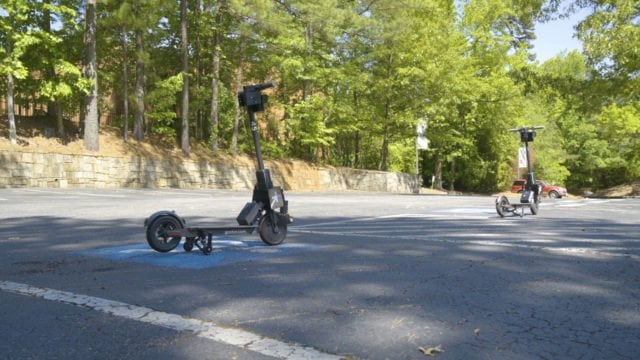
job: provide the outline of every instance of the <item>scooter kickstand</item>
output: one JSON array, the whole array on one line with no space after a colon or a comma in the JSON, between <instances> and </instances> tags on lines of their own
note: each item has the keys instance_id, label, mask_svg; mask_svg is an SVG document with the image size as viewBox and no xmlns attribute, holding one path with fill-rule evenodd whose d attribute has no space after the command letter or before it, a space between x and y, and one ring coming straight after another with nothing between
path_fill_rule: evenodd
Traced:
<instances>
[{"instance_id":1,"label":"scooter kickstand","mask_svg":"<svg viewBox=\"0 0 640 360\"><path fill-rule=\"evenodd\" d=\"M209 255L212 251L212 237L213 237L212 233L208 233L207 236L207 241L206 245L204 249L202 249L204 254L207 255Z\"/></svg>"}]
</instances>

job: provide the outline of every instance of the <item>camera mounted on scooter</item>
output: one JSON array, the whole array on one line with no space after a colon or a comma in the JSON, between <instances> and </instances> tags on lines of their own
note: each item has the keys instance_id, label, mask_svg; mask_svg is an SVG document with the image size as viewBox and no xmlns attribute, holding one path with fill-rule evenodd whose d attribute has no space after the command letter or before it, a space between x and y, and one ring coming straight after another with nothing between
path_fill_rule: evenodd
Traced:
<instances>
[{"instance_id":1,"label":"camera mounted on scooter","mask_svg":"<svg viewBox=\"0 0 640 360\"><path fill-rule=\"evenodd\" d=\"M274 82L268 82L260 84L255 84L244 86L242 91L237 94L239 105L244 107L246 106L249 111L256 112L260 112L264 111L264 104L266 104L268 100L268 96L263 94L262 95L262 91L269 88L274 87Z\"/></svg>"},{"instance_id":2,"label":"camera mounted on scooter","mask_svg":"<svg viewBox=\"0 0 640 360\"><path fill-rule=\"evenodd\" d=\"M536 136L536 131L534 130L544 129L544 126L531 126L529 127L525 126L523 127L512 129L509 130L512 132L519 132L520 134L520 140L524 143L533 142Z\"/></svg>"},{"instance_id":3,"label":"camera mounted on scooter","mask_svg":"<svg viewBox=\"0 0 640 360\"><path fill-rule=\"evenodd\" d=\"M521 142L533 142L535 138L536 134L536 132L532 130L527 130L529 131L521 131L520 134L521 138Z\"/></svg>"}]
</instances>

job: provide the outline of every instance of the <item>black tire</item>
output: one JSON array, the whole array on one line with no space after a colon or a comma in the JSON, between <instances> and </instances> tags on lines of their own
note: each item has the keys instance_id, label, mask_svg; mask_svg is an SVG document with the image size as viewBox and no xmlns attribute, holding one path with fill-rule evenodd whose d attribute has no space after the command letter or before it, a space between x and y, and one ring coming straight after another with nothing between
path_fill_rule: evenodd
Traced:
<instances>
[{"instance_id":1,"label":"black tire","mask_svg":"<svg viewBox=\"0 0 640 360\"><path fill-rule=\"evenodd\" d=\"M181 237L169 237L165 234L167 230L183 229L182 223L174 217L169 215L163 215L158 217L148 226L146 234L148 243L151 248L159 252L168 252L176 248L180 242Z\"/></svg>"},{"instance_id":2,"label":"black tire","mask_svg":"<svg viewBox=\"0 0 640 360\"><path fill-rule=\"evenodd\" d=\"M277 227L279 232L275 232L271 223L271 216L267 212L261 219L258 228L259 235L263 242L267 244L272 246L281 244L285 240L287 233L287 223L285 219L281 215L276 213L276 217L278 222Z\"/></svg>"},{"instance_id":3,"label":"black tire","mask_svg":"<svg viewBox=\"0 0 640 360\"><path fill-rule=\"evenodd\" d=\"M497 199L496 204L496 210L499 216L501 217L505 217L505 215L510 211L506 210L510 207L510 204L506 196L501 196Z\"/></svg>"},{"instance_id":4,"label":"black tire","mask_svg":"<svg viewBox=\"0 0 640 360\"><path fill-rule=\"evenodd\" d=\"M558 192L554 190L550 191L549 190L548 197L554 199L560 198L560 196Z\"/></svg>"}]
</instances>

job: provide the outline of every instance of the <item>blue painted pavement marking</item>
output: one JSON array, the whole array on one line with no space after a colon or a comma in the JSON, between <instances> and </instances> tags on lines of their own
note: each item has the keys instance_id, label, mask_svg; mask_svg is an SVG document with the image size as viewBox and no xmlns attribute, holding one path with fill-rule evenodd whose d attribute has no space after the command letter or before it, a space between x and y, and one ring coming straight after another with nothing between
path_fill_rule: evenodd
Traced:
<instances>
[{"instance_id":1,"label":"blue painted pavement marking","mask_svg":"<svg viewBox=\"0 0 640 360\"><path fill-rule=\"evenodd\" d=\"M205 256L199 249L195 248L190 252L185 252L181 243L175 250L165 253L157 252L150 248L146 243L97 249L83 252L83 254L111 260L141 263L161 266L191 269L202 269L255 260L261 260L289 255L295 253L312 250L320 250L321 245L286 243L275 246L269 246L258 240L241 240L222 238L214 238L213 244L213 252Z\"/></svg>"}]
</instances>

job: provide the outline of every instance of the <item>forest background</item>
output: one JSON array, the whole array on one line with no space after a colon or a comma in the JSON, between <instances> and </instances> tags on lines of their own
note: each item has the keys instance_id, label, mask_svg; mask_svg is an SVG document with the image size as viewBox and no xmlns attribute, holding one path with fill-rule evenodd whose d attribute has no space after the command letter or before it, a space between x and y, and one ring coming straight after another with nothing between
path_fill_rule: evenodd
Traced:
<instances>
[{"instance_id":1,"label":"forest background","mask_svg":"<svg viewBox=\"0 0 640 360\"><path fill-rule=\"evenodd\" d=\"M180 148L183 157L195 150L212 154L252 152L252 142L235 95L245 84L274 80L278 86L269 91L269 105L260 120L264 154L272 158L296 158L329 165L412 173L419 172L427 186L465 191L487 192L505 189L516 176L519 137L507 130L524 125L544 125L534 144L536 177L567 186L571 190L600 189L640 178L640 0L102 0L0 0L0 86L4 89L0 109L6 110L7 138L17 144L16 120L26 117L50 126L61 140L79 136L88 150L100 153L100 129L118 128L123 142L139 144L160 138ZM591 10L575 31L584 51L563 53L540 64L531 51L536 23L570 15L582 7ZM424 129L429 149L416 149L416 128ZM80 132L71 131L69 121L79 123Z\"/></svg>"}]
</instances>

